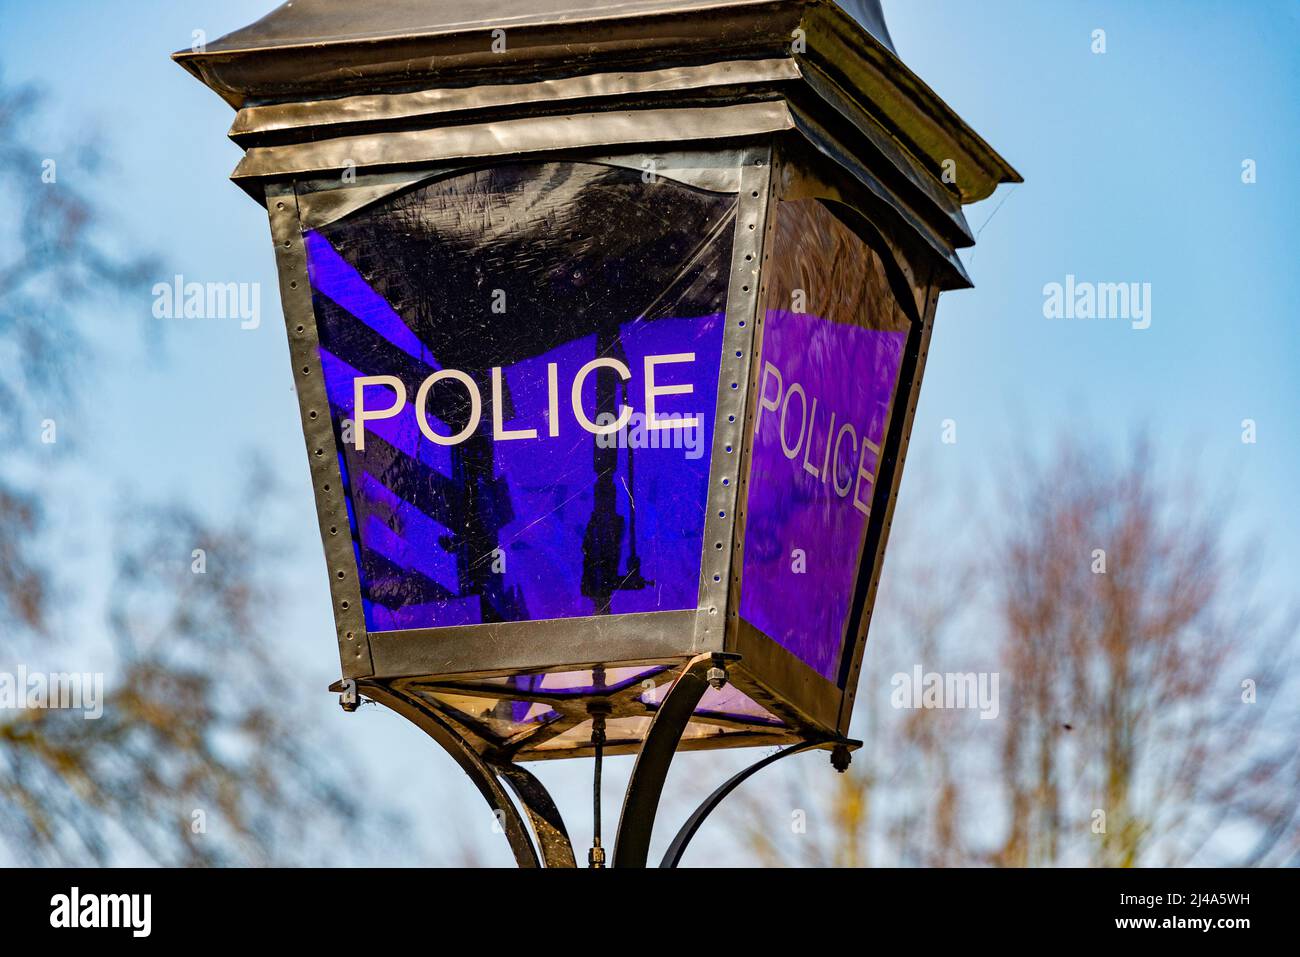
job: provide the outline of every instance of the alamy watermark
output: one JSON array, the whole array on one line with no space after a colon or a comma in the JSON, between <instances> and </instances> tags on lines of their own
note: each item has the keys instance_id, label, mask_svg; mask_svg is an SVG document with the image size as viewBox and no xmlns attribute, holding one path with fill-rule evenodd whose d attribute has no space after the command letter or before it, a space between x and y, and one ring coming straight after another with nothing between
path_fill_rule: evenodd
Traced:
<instances>
[{"instance_id":1,"label":"alamy watermark","mask_svg":"<svg viewBox=\"0 0 1300 957\"><path fill-rule=\"evenodd\" d=\"M648 424L647 415L631 411L624 426L613 432L597 434L595 440L597 446L602 448L637 449L684 449L687 460L697 460L703 457L705 437L700 417L675 413L656 413L652 428ZM612 413L604 412L596 417L597 426L607 427L616 421Z\"/></svg>"},{"instance_id":2,"label":"alamy watermark","mask_svg":"<svg viewBox=\"0 0 1300 957\"><path fill-rule=\"evenodd\" d=\"M82 710L84 719L99 719L103 713L103 673L60 672L56 673L29 672L25 666L19 666L16 673L0 672L0 711L57 709Z\"/></svg>"},{"instance_id":3,"label":"alamy watermark","mask_svg":"<svg viewBox=\"0 0 1300 957\"><path fill-rule=\"evenodd\" d=\"M51 928L62 929L90 928L95 929L129 929L136 938L149 937L151 932L151 893L128 893L116 894L106 893L83 893L74 885L67 894L56 894L50 900L51 911L49 920Z\"/></svg>"},{"instance_id":4,"label":"alamy watermark","mask_svg":"<svg viewBox=\"0 0 1300 957\"><path fill-rule=\"evenodd\" d=\"M1151 305L1152 284L1148 282L1103 282L1077 281L1073 274L1067 274L1064 283L1050 282L1043 286L1043 316L1049 319L1109 319L1130 321L1133 329L1142 330L1150 327L1152 318Z\"/></svg>"},{"instance_id":5,"label":"alamy watermark","mask_svg":"<svg viewBox=\"0 0 1300 957\"><path fill-rule=\"evenodd\" d=\"M999 713L999 673L978 672L952 673L924 672L923 666L916 664L911 673L899 672L891 677L891 705L896 709L967 709L978 710L980 719L996 719Z\"/></svg>"},{"instance_id":6,"label":"alamy watermark","mask_svg":"<svg viewBox=\"0 0 1300 957\"><path fill-rule=\"evenodd\" d=\"M260 326L261 305L260 282L187 282L182 274L176 274L171 282L159 282L152 287L153 303L153 315L160 319L239 319L241 329L252 330Z\"/></svg>"}]
</instances>

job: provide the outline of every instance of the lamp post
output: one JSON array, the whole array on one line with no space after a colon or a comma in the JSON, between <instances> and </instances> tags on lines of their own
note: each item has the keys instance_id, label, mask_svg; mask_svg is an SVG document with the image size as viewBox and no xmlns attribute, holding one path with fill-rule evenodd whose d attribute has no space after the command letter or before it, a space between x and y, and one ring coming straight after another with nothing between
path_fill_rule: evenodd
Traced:
<instances>
[{"instance_id":1,"label":"lamp post","mask_svg":"<svg viewBox=\"0 0 1300 957\"><path fill-rule=\"evenodd\" d=\"M785 755L822 747L842 771L855 744L846 735L939 292L970 285L954 249L974 243L961 208L1019 176L896 57L876 0L461 0L407 0L373 8L332 0L294 0L248 27L176 59L239 111L230 135L247 151L232 178L268 210L337 629L345 709L367 696L413 721L451 753L498 812L520 865L574 866L576 858L555 805L524 762L593 756L637 754L613 848L615 866L644 866L663 782L675 750L782 745L782 749L728 781L686 822L663 862L673 867L708 812L749 774ZM588 862L604 864L599 838Z\"/></svg>"}]
</instances>

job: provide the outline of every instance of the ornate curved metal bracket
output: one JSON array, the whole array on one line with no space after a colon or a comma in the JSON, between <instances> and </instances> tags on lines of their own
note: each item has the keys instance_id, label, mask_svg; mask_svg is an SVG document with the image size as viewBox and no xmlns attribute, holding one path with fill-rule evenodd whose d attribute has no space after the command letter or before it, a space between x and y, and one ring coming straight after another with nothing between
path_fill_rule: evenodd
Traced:
<instances>
[{"instance_id":1,"label":"ornate curved metal bracket","mask_svg":"<svg viewBox=\"0 0 1300 957\"><path fill-rule=\"evenodd\" d=\"M541 867L541 862L521 816L498 780L495 771L446 719L424 703L400 694L381 684L358 681L358 688L365 696L382 704L416 724L448 752L471 779L498 816L518 865L527 868ZM558 814L547 796L545 803L532 803L522 794L520 795L537 825L539 810L545 827L554 827L547 819L554 811L553 821L558 822ZM533 788L524 778L508 774L507 778L518 794L521 786L526 793L533 793ZM540 783L528 773L516 768L536 785L536 790L541 791ZM539 836L545 850L549 842ZM573 860L571 847L568 851L568 860ZM559 834L565 834L560 823ZM550 813L544 809L549 803Z\"/></svg>"},{"instance_id":2,"label":"ornate curved metal bracket","mask_svg":"<svg viewBox=\"0 0 1300 957\"><path fill-rule=\"evenodd\" d=\"M519 867L577 867L570 837L555 803L539 779L504 755L480 751L459 729L456 722L427 701L377 682L357 681L356 691L396 712L422 729L456 760L497 814ZM681 670L656 710L628 782L612 860L615 867L645 867L655 818L669 768L690 719L712 680L724 679L726 663L740 656L726 653L709 653L692 658ZM811 749L835 745L836 767L847 766L848 752L860 743L846 740L817 739L796 743L759 761L731 777L701 804L676 834L659 867L676 867L695 833L721 801L757 771L782 758ZM530 838L524 819L502 785L502 781L512 789L528 816L536 843Z\"/></svg>"},{"instance_id":3,"label":"ornate curved metal bracket","mask_svg":"<svg viewBox=\"0 0 1300 957\"><path fill-rule=\"evenodd\" d=\"M826 741L810 740L793 745L768 756L736 774L715 790L686 821L673 840L659 866L663 868L676 868L688 844L710 813L736 788L756 772L782 758L808 750L824 746Z\"/></svg>"},{"instance_id":4,"label":"ornate curved metal bracket","mask_svg":"<svg viewBox=\"0 0 1300 957\"><path fill-rule=\"evenodd\" d=\"M687 724L709 684L708 673L713 668L725 668L726 661L738 659L738 655L723 653L698 655L687 663L658 707L633 769L627 788L618 828L613 859L613 867L646 867L650 840L662 790L671 762Z\"/></svg>"},{"instance_id":5,"label":"ornate curved metal bracket","mask_svg":"<svg viewBox=\"0 0 1300 957\"><path fill-rule=\"evenodd\" d=\"M546 868L573 868L577 866L572 844L559 811L549 793L538 779L524 768L512 763L492 765L512 788L528 813L539 849Z\"/></svg>"}]
</instances>

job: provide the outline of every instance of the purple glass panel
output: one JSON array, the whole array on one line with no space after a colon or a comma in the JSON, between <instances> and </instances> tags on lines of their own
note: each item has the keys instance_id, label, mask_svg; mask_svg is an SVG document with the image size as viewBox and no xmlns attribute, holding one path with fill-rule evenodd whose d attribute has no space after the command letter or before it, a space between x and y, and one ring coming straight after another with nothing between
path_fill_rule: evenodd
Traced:
<instances>
[{"instance_id":1,"label":"purple glass panel","mask_svg":"<svg viewBox=\"0 0 1300 957\"><path fill-rule=\"evenodd\" d=\"M829 680L836 682L845 626L874 493L879 456L907 336L889 315L871 315L870 278L877 267L869 249L819 205L781 204L778 236L793 231L799 236L785 249L800 268L785 264L774 285L772 303L795 302L802 311L768 308L764 324L747 501L740 616ZM813 313L822 306L827 314L852 321L835 321Z\"/></svg>"},{"instance_id":2,"label":"purple glass panel","mask_svg":"<svg viewBox=\"0 0 1300 957\"><path fill-rule=\"evenodd\" d=\"M305 236L330 411L340 447L367 628L377 631L696 607L735 198L666 181L645 184L638 171L581 163L508 164L452 176L384 200Z\"/></svg>"}]
</instances>

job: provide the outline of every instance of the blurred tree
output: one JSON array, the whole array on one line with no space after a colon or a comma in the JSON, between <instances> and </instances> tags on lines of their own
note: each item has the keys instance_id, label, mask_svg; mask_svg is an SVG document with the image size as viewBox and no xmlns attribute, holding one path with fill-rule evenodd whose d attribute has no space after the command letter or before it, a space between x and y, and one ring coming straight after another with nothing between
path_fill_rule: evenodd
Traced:
<instances>
[{"instance_id":1,"label":"blurred tree","mask_svg":"<svg viewBox=\"0 0 1300 957\"><path fill-rule=\"evenodd\" d=\"M97 152L87 144L53 166L32 143L43 117L35 91L0 85L0 293L0 439L6 447L0 479L0 671L107 671L103 716L93 721L70 709L0 710L0 856L31 863L294 864L338 860L340 847L363 844L397 821L350 796L342 762L326 754L301 719L309 711L280 677L287 669L276 659L277 611L285 596L283 544L270 529L277 489L267 474L252 469L238 515L215 522L186 505L136 505L109 522L112 567L95 573L108 581L103 606L97 607L98 583L56 557L86 552L82 542L67 542L46 518L55 508L78 508L80 503L48 503L55 468L85 477L90 465L74 455L43 455L37 427L50 403L85 397L93 342L82 334L86 312L123 293L143 295L144 283L160 272L149 259L119 254L124 245L107 228L94 191L106 188ZM90 623L73 638L66 633L70 622ZM94 516L84 515L77 534L95 526Z\"/></svg>"},{"instance_id":2,"label":"blurred tree","mask_svg":"<svg viewBox=\"0 0 1300 957\"><path fill-rule=\"evenodd\" d=\"M1078 443L1067 444L1047 466L1023 468L998 549L997 588L1003 628L1003 661L1015 688L1006 697L1000 783L1007 796L1010 826L994 860L1011 865L1070 864L1113 866L1285 862L1300 852L1300 755L1294 691L1284 667L1295 651L1296 617L1258 600L1259 564L1250 551L1231 546L1229 503L1204 491L1195 480L1167 478L1147 442L1138 443L1123 462ZM1258 837L1244 852L1231 852L1220 841L1229 830Z\"/></svg>"},{"instance_id":3,"label":"blurred tree","mask_svg":"<svg viewBox=\"0 0 1300 957\"><path fill-rule=\"evenodd\" d=\"M154 271L150 258L122 256L108 237L96 204L78 183L95 182L103 165L92 143L82 146L64 169L32 143L36 125L43 120L40 95L31 87L9 87L0 80L0 276L0 411L0 442L9 451L0 467L0 623L6 614L28 629L40 630L49 576L41 566L42 549L34 546L42 511L29 456L24 456L44 418L42 400L65 393L87 345L74 317L75 310L139 284Z\"/></svg>"},{"instance_id":4,"label":"blurred tree","mask_svg":"<svg viewBox=\"0 0 1300 957\"><path fill-rule=\"evenodd\" d=\"M87 721L78 710L27 710L0 724L0 818L11 850L32 862L114 862L122 859L179 865L328 863L347 842L377 837L379 824L397 824L351 798L342 766L310 741L300 722L306 707L281 677L286 671L273 655L276 613L285 589L276 568L285 554L267 534L274 486L267 474L254 470L239 517L213 526L183 507L135 507L124 513L115 526L115 568L109 590L108 623L116 666L109 672L102 718ZM202 556L191 559L193 543L202 543Z\"/></svg>"},{"instance_id":5,"label":"blurred tree","mask_svg":"<svg viewBox=\"0 0 1300 957\"><path fill-rule=\"evenodd\" d=\"M1285 669L1296 653L1297 622L1293 610L1260 599L1255 551L1232 545L1230 508L1192 480L1168 478L1145 442L1120 458L1072 440L1047 462L1017 462L1002 479L1006 497L979 539L957 549L950 529L974 524L948 522L941 538L911 523L894 530L853 730L865 743L848 773L833 782L784 769L784 784L749 790L729 819L768 864L882 865L1131 866L1294 863L1300 853L1300 721L1293 677ZM919 665L932 672L1000 671L998 719L984 721L971 711L891 708L889 676ZM785 825L791 810L807 814L803 831Z\"/></svg>"}]
</instances>

